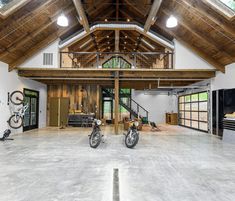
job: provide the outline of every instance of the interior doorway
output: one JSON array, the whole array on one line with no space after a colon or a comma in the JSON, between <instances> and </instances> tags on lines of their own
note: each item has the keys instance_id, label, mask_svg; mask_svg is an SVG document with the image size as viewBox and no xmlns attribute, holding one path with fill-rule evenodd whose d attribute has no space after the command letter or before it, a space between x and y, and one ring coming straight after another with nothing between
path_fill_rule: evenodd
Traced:
<instances>
[{"instance_id":1,"label":"interior doorway","mask_svg":"<svg viewBox=\"0 0 235 201\"><path fill-rule=\"evenodd\" d=\"M27 103L29 106L25 113L24 117L23 130L24 131L26 131L38 128L39 116L39 92L37 91L32 90L28 89L24 89L25 103L24 101L25 106Z\"/></svg>"}]
</instances>

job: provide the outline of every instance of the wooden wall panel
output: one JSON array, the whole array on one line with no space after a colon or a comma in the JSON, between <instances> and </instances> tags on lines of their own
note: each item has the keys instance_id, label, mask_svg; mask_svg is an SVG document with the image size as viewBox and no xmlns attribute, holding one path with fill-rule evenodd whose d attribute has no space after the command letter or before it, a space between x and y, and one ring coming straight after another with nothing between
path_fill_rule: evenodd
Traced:
<instances>
[{"instance_id":1,"label":"wooden wall panel","mask_svg":"<svg viewBox=\"0 0 235 201\"><path fill-rule=\"evenodd\" d=\"M69 107L71 112L75 110L80 110L85 113L95 113L97 118L99 118L99 110L101 102L100 100L101 100L100 86L96 85L86 85L66 84L59 84L55 85L48 85L48 119L49 117L49 110L50 112L49 103L50 98L55 97L60 97L69 98Z\"/></svg>"}]
</instances>

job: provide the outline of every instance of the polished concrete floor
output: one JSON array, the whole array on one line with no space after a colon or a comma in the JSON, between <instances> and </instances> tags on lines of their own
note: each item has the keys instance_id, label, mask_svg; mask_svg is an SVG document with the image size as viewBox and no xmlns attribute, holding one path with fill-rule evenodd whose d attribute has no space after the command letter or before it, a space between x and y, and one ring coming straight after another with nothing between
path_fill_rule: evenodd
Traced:
<instances>
[{"instance_id":1,"label":"polished concrete floor","mask_svg":"<svg viewBox=\"0 0 235 201\"><path fill-rule=\"evenodd\" d=\"M106 142L96 149L91 149L88 144L88 138L89 128L84 129L70 128L62 130L51 128L38 130L14 136L15 141L8 141L0 144L0 201L113 201L113 168L119 169L119 192L121 201L235 201L235 146L207 134L179 127L164 127L160 132L141 133L139 144L133 149L128 149L123 145L123 135L111 135L111 128L103 128Z\"/></svg>"}]
</instances>

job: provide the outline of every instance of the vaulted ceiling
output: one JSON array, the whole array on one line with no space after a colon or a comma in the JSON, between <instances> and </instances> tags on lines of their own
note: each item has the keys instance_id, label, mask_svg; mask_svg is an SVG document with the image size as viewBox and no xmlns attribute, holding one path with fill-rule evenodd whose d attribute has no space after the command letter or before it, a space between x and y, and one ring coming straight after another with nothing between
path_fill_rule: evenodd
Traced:
<instances>
[{"instance_id":1,"label":"vaulted ceiling","mask_svg":"<svg viewBox=\"0 0 235 201\"><path fill-rule=\"evenodd\" d=\"M181 42L219 70L224 71L224 67L229 64L235 62L235 18L230 19L216 10L204 0L163 0L156 15L155 22L151 25L150 30L164 37L171 42L174 38ZM9 15L5 18L0 18L0 60L9 64L10 69L16 68L27 59L52 42L59 38L63 40L75 33L82 30L84 25L79 20L77 11L72 0L31 0L24 3L20 8ZM117 22L136 23L144 27L154 1L152 0L83 0L82 5L87 21L90 26L97 23L112 23ZM115 31L110 30L101 30L93 33L70 46L68 50L75 51L97 51L102 52L115 50ZM151 51L162 51L165 49L156 42L150 40L143 35L135 31L123 31L119 33L120 39L119 51L140 51L144 52ZM70 25L65 28L59 27L56 23L57 17L63 12L69 19ZM174 15L178 19L179 25L173 29L166 28L165 22L170 15ZM154 46L154 50L144 43L143 39Z\"/></svg>"}]
</instances>

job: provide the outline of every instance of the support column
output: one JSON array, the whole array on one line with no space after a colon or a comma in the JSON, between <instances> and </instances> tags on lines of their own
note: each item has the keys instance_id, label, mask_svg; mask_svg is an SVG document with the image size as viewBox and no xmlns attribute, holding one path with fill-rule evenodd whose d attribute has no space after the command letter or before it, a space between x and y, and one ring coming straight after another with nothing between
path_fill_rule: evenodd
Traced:
<instances>
[{"instance_id":1,"label":"support column","mask_svg":"<svg viewBox=\"0 0 235 201\"><path fill-rule=\"evenodd\" d=\"M115 134L118 134L118 130L119 124L117 123L119 123L118 119L119 115L119 72L116 72L115 77Z\"/></svg>"}]
</instances>

